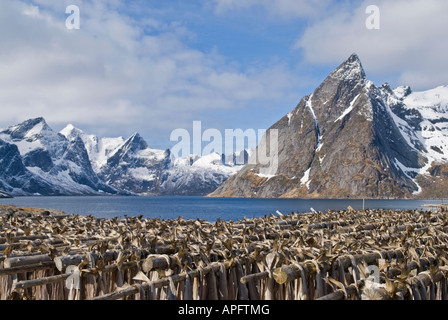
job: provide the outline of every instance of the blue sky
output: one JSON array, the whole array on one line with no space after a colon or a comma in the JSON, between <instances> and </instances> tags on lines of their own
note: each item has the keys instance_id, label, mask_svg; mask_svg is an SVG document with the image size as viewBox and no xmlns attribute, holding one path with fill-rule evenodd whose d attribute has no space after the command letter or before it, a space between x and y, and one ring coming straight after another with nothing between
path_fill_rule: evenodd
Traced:
<instances>
[{"instance_id":1,"label":"blue sky","mask_svg":"<svg viewBox=\"0 0 448 320\"><path fill-rule=\"evenodd\" d=\"M448 19L444 17L448 9L448 2L443 0L341 1L321 0L209 0L126 1L121 0L1 0L0 5L0 105L2 109L1 127L12 125L33 117L43 116L52 127L58 130L71 123L87 132L103 136L128 136L138 131L153 148L167 148L176 143L169 141L170 133L177 128L192 130L193 120L201 120L204 129L266 129L294 108L303 96L313 92L329 73L355 51L360 56L369 79L378 85L388 81L392 86L409 85L415 90L424 90L448 83L448 67L446 63ZM367 30L365 8L371 4L377 5L381 13L381 30ZM67 30L65 7L73 4L80 8L80 30Z\"/></svg>"}]
</instances>

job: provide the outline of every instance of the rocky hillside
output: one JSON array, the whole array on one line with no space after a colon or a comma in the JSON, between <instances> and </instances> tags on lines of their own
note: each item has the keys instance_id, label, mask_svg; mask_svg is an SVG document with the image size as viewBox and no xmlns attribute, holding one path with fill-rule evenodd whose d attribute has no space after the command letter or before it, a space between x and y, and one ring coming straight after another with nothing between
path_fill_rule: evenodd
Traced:
<instances>
[{"instance_id":1,"label":"rocky hillside","mask_svg":"<svg viewBox=\"0 0 448 320\"><path fill-rule=\"evenodd\" d=\"M274 174L264 175L260 164L248 164L210 195L215 197L310 198L407 198L433 195L436 188L440 195L447 194L446 188L442 189L431 183L435 179L444 179L442 170L438 170L437 164L448 162L448 87L441 87L425 92L414 92L408 87L401 87L393 90L386 84L378 87L368 80L358 56L354 54L333 71L312 94L303 98L295 108L271 127L266 134L274 129L278 129L278 169ZM256 150L268 147L264 138Z\"/></svg>"}]
</instances>

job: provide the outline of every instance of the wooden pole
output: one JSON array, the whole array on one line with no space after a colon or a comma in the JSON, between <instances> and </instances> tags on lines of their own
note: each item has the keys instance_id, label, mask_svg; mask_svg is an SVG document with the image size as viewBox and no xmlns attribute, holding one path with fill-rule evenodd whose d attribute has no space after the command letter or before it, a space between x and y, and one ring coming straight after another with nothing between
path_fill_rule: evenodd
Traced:
<instances>
[{"instance_id":1,"label":"wooden pole","mask_svg":"<svg viewBox=\"0 0 448 320\"><path fill-rule=\"evenodd\" d=\"M93 259L96 261L103 259L105 263L113 261L114 259L115 252L111 251L108 251L101 256L97 253L86 253L71 255L58 256L54 258L54 262L56 267L60 272L64 272L66 268L71 265L78 266L81 262L90 260L88 254L91 254Z\"/></svg>"},{"instance_id":2,"label":"wooden pole","mask_svg":"<svg viewBox=\"0 0 448 320\"><path fill-rule=\"evenodd\" d=\"M149 272L153 270L165 270L174 268L176 266L180 265L180 262L177 256L170 256L164 255L166 256L148 256L143 262L142 266L142 270L145 272Z\"/></svg>"},{"instance_id":3,"label":"wooden pole","mask_svg":"<svg viewBox=\"0 0 448 320\"><path fill-rule=\"evenodd\" d=\"M261 280L263 280L269 277L269 273L268 271L265 271L257 273L247 275L241 278L240 281L245 284L249 283L250 282L255 282Z\"/></svg>"},{"instance_id":4,"label":"wooden pole","mask_svg":"<svg viewBox=\"0 0 448 320\"><path fill-rule=\"evenodd\" d=\"M66 273L68 274L64 274L43 278L30 280L22 281L15 283L14 288L17 289L25 289L54 283L64 281L73 275L70 273Z\"/></svg>"},{"instance_id":5,"label":"wooden pole","mask_svg":"<svg viewBox=\"0 0 448 320\"><path fill-rule=\"evenodd\" d=\"M50 256L46 255L36 255L32 256L22 256L24 257L18 256L20 257L6 258L4 261L4 268L10 268L24 266L29 265L33 265L41 263L49 262L53 262L53 260Z\"/></svg>"},{"instance_id":6,"label":"wooden pole","mask_svg":"<svg viewBox=\"0 0 448 320\"><path fill-rule=\"evenodd\" d=\"M46 262L41 262L43 263L29 265L13 267L12 268L0 269L0 276L7 275L11 275L21 273L34 272L42 270L45 270L54 269L54 262L52 261L48 261Z\"/></svg>"},{"instance_id":7,"label":"wooden pole","mask_svg":"<svg viewBox=\"0 0 448 320\"><path fill-rule=\"evenodd\" d=\"M343 300L346 298L346 294L349 296L357 293L358 291L358 287L361 287L365 284L362 280L357 283L357 285L353 284L349 285L346 289L346 292L345 292L341 289L322 297L318 298L317 300L325 301L326 300Z\"/></svg>"}]
</instances>

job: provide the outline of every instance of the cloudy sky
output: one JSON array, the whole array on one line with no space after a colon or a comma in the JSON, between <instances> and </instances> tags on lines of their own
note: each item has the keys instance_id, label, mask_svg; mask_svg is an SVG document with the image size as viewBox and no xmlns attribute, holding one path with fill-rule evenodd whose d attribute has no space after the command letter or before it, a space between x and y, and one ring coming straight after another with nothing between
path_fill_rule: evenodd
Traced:
<instances>
[{"instance_id":1,"label":"cloudy sky","mask_svg":"<svg viewBox=\"0 0 448 320\"><path fill-rule=\"evenodd\" d=\"M202 121L203 129L258 129L267 128L296 106L303 96L312 92L327 75L354 51L359 55L369 78L377 84L388 82L393 86L409 85L416 91L448 84L448 64L446 60L448 49L448 18L448 0L382 0L378 1L320 0L112 0L0 0L0 127L6 127L33 117L43 116L54 129L59 130L71 123L87 132L103 136L128 136L137 131L155 148L171 148L170 133L177 128L185 128L191 132L194 119ZM80 8L80 30L69 30L66 26L66 8L71 4ZM366 29L366 8L373 4L380 8L380 30Z\"/></svg>"}]
</instances>

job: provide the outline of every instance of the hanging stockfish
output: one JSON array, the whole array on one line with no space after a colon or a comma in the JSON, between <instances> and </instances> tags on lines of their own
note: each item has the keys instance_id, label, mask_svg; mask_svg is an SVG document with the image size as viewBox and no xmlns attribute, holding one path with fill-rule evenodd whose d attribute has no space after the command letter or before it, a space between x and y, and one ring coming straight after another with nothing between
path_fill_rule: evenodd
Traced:
<instances>
[{"instance_id":1,"label":"hanging stockfish","mask_svg":"<svg viewBox=\"0 0 448 320\"><path fill-rule=\"evenodd\" d=\"M322 271L317 261L313 260L311 260L311 263L313 263L316 269L315 278L316 287L316 291L314 297L312 298L317 299L325 295L323 287L325 286L324 281L322 275Z\"/></svg>"},{"instance_id":2,"label":"hanging stockfish","mask_svg":"<svg viewBox=\"0 0 448 320\"><path fill-rule=\"evenodd\" d=\"M228 298L228 290L227 283L228 285L227 276L227 270L224 263L217 263L219 264L218 281L219 285L218 286L218 292L219 300L227 300Z\"/></svg>"},{"instance_id":3,"label":"hanging stockfish","mask_svg":"<svg viewBox=\"0 0 448 320\"><path fill-rule=\"evenodd\" d=\"M236 259L235 263L236 269L236 274L238 286L238 300L249 300L248 291L247 286L239 281L238 280L242 278L244 275L242 267L239 259Z\"/></svg>"},{"instance_id":4,"label":"hanging stockfish","mask_svg":"<svg viewBox=\"0 0 448 320\"><path fill-rule=\"evenodd\" d=\"M177 290L176 285L175 285L172 277L169 277L168 295L168 300L177 300Z\"/></svg>"},{"instance_id":5,"label":"hanging stockfish","mask_svg":"<svg viewBox=\"0 0 448 320\"><path fill-rule=\"evenodd\" d=\"M184 300L185 300L189 301L194 299L193 298L194 293L192 280L190 275L187 272L186 277L185 283Z\"/></svg>"},{"instance_id":6,"label":"hanging stockfish","mask_svg":"<svg viewBox=\"0 0 448 320\"><path fill-rule=\"evenodd\" d=\"M279 259L279 254L276 252L272 252L274 253L269 253L266 257L266 271L267 269L269 275L267 280L265 297L263 297L267 300L274 300L275 296L275 282L274 278L273 271Z\"/></svg>"},{"instance_id":7,"label":"hanging stockfish","mask_svg":"<svg viewBox=\"0 0 448 320\"><path fill-rule=\"evenodd\" d=\"M293 265L297 267L300 272L300 283L298 280L297 287L298 285L297 295L294 300L308 300L309 295L308 291L307 276L306 272L302 265L294 262L292 262Z\"/></svg>"}]
</instances>

